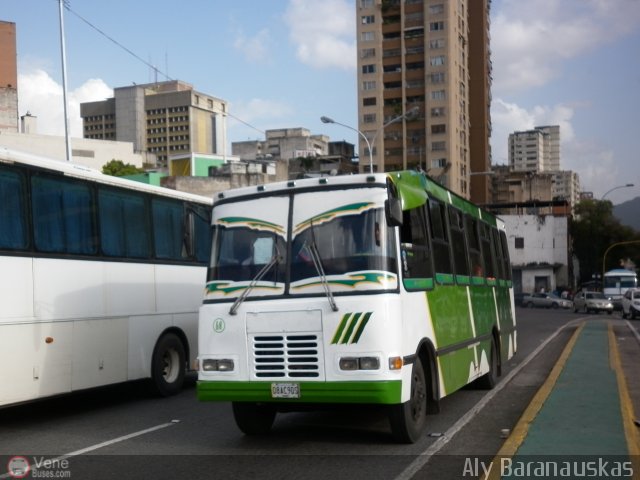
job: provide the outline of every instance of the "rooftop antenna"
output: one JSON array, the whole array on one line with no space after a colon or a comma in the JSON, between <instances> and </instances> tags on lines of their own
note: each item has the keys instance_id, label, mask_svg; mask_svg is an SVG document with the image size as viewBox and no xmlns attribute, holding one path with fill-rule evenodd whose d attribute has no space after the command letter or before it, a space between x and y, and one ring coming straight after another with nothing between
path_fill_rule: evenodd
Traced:
<instances>
[{"instance_id":1,"label":"rooftop antenna","mask_svg":"<svg viewBox=\"0 0 640 480\"><path fill-rule=\"evenodd\" d=\"M67 103L67 92L66 69L66 61L65 46L64 31L63 12L64 0L58 0L59 4L60 41L61 52L62 72L63 92L64 114L65 139L66 151L66 160L70 163L72 158L71 153L71 146L69 134L68 108Z\"/></svg>"}]
</instances>

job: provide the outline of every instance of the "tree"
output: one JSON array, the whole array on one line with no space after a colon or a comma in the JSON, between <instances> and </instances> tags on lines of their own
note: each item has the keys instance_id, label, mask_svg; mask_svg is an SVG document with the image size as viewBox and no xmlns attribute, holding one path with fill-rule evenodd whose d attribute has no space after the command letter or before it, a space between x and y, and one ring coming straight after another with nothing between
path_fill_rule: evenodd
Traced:
<instances>
[{"instance_id":1,"label":"tree","mask_svg":"<svg viewBox=\"0 0 640 480\"><path fill-rule=\"evenodd\" d=\"M640 234L633 229L623 225L612 215L613 206L610 201L590 200L584 200L576 205L574 216L570 222L570 233L572 240L573 252L580 264L580 281L584 282L592 280L592 274L602 274L603 262L603 256L608 247L615 243L636 240L640 240ZM620 268L620 259L630 259L636 263L640 260L640 245L631 245L618 246L607 255L605 271L615 268Z\"/></svg>"},{"instance_id":2,"label":"tree","mask_svg":"<svg viewBox=\"0 0 640 480\"><path fill-rule=\"evenodd\" d=\"M123 176L143 173L145 171L131 164L126 164L121 160L112 159L112 160L104 165L102 169L102 173L109 175L116 176Z\"/></svg>"}]
</instances>

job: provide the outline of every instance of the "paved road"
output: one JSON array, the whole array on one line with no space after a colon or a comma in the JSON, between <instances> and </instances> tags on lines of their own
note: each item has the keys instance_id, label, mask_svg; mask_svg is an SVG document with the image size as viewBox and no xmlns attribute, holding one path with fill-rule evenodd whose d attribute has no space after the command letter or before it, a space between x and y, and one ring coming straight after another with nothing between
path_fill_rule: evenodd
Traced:
<instances>
[{"instance_id":1,"label":"paved road","mask_svg":"<svg viewBox=\"0 0 640 480\"><path fill-rule=\"evenodd\" d=\"M573 332L580 316L566 311L518 310L518 355L504 368L503 381L491 392L465 389L443 400L440 414L430 417L427 435L414 445L394 445L391 440L385 415L377 408L352 408L345 410L285 414L278 417L271 436L246 438L235 427L228 404L197 403L193 381L180 395L167 399L149 398L140 384L123 385L0 410L0 467L19 454L32 463L39 462L41 472L50 472L60 478L295 478L369 479L450 478L461 478L469 461L490 460L503 445L502 430L512 429L548 375ZM617 331L628 332L627 345L633 347L634 338L622 320L615 320Z\"/></svg>"}]
</instances>

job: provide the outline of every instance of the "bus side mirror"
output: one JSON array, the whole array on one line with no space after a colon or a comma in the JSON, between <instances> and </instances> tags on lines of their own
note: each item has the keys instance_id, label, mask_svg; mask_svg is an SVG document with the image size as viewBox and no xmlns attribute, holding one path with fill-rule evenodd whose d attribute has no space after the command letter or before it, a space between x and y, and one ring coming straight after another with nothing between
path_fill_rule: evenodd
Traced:
<instances>
[{"instance_id":1,"label":"bus side mirror","mask_svg":"<svg viewBox=\"0 0 640 480\"><path fill-rule=\"evenodd\" d=\"M392 227L401 226L403 222L403 216L401 204L400 199L396 198L390 198L385 201L385 212L386 216L387 224Z\"/></svg>"}]
</instances>

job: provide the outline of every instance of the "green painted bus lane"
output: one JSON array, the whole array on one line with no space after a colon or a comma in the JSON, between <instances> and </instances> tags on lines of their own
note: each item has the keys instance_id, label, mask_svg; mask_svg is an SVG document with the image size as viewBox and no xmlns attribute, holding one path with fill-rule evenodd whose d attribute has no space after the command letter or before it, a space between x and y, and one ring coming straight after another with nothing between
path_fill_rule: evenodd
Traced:
<instances>
[{"instance_id":1,"label":"green painted bus lane","mask_svg":"<svg viewBox=\"0 0 640 480\"><path fill-rule=\"evenodd\" d=\"M576 341L556 382L541 408L528 428L526 436L518 448L515 460L520 456L551 455L625 455L629 452L625 436L618 385L616 374L610 363L610 357L607 322L595 320L586 322Z\"/></svg>"}]
</instances>

